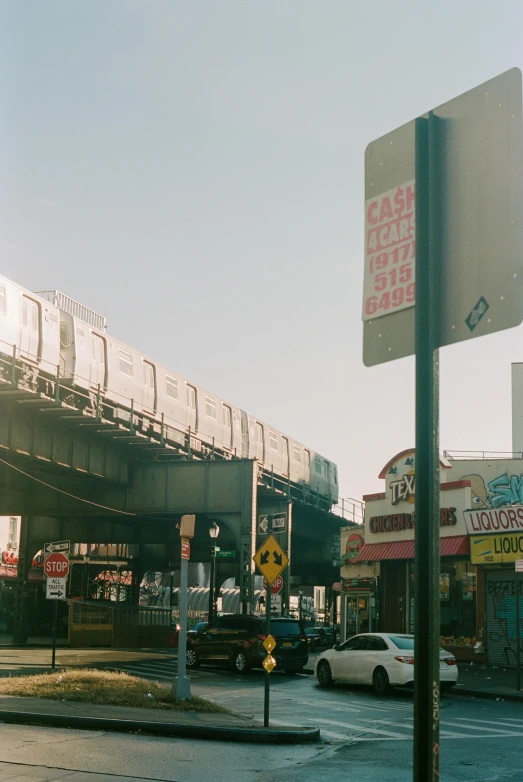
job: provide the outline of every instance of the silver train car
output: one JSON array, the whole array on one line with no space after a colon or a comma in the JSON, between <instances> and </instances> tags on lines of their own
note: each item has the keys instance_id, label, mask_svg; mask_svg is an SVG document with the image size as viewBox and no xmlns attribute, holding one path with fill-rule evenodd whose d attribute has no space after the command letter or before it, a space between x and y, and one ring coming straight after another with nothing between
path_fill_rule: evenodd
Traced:
<instances>
[{"instance_id":1,"label":"silver train car","mask_svg":"<svg viewBox=\"0 0 523 782\"><path fill-rule=\"evenodd\" d=\"M93 409L101 403L104 417L132 421L144 432L161 432L167 443L194 451L230 458L234 457L256 459L266 471L286 482L305 488L332 505L338 501L338 476L335 464L247 412L214 395L106 333L105 318L55 290L33 293L0 275L0 380L11 381L14 363L17 373L29 387L54 395L57 383L61 394L73 394L76 406Z\"/></svg>"}]
</instances>

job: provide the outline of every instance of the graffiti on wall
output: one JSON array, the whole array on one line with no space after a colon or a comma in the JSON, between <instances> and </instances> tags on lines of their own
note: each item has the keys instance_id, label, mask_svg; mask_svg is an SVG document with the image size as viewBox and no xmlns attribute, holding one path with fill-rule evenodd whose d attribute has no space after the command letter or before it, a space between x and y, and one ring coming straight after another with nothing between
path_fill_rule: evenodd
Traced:
<instances>
[{"instance_id":1,"label":"graffiti on wall","mask_svg":"<svg viewBox=\"0 0 523 782\"><path fill-rule=\"evenodd\" d=\"M460 480L466 480L471 482L472 505L474 509L485 508L499 508L507 506L523 504L523 475L509 475L506 471L503 475L497 476L486 484L482 476L475 474L462 476Z\"/></svg>"},{"instance_id":2,"label":"graffiti on wall","mask_svg":"<svg viewBox=\"0 0 523 782\"><path fill-rule=\"evenodd\" d=\"M514 580L496 580L487 583L487 599L492 604L495 621L489 629L488 640L489 644L495 644L501 650L506 666L515 665L517 657L516 634L516 597L515 588L516 584ZM523 629L522 625L523 615L523 583L520 587L519 621L520 625L520 650L523 650Z\"/></svg>"}]
</instances>

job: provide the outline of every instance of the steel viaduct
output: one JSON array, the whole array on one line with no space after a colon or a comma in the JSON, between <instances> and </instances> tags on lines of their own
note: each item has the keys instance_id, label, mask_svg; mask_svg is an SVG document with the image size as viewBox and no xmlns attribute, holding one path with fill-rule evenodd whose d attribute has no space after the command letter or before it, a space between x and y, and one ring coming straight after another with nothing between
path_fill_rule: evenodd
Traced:
<instances>
[{"instance_id":1,"label":"steel viaduct","mask_svg":"<svg viewBox=\"0 0 523 782\"><path fill-rule=\"evenodd\" d=\"M234 561L219 568L223 578L234 576L240 591L241 612L249 612L253 597L254 553L265 537L259 526L259 517L265 514L287 513L287 530L275 534L291 560L284 579L283 605L288 608L290 588L297 585L329 584L340 575L333 563L339 529L352 523L335 514L318 498L296 485L283 486L255 460L214 458L214 453L198 451L189 431L186 446L169 447L160 432L144 434L129 415L128 420L105 420L99 409L89 411L75 406L73 401L29 389L15 376L0 378L0 515L22 516L17 585L15 638L21 643L27 640L26 604L29 566L34 555L49 541L67 539L74 543L124 543L132 554L132 596L137 605L140 583L146 571L168 571L180 558L180 539L177 525L182 514L196 513L196 530L191 549L191 561L208 562L210 557L208 527L213 520L220 524L220 547L236 551Z\"/></svg>"}]
</instances>

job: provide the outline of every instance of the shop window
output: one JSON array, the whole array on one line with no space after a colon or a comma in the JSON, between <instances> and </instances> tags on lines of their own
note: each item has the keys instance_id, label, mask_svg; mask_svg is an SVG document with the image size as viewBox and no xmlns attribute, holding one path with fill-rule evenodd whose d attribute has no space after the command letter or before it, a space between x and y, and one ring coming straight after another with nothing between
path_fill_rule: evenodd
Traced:
<instances>
[{"instance_id":1,"label":"shop window","mask_svg":"<svg viewBox=\"0 0 523 782\"><path fill-rule=\"evenodd\" d=\"M440 567L439 595L440 603L440 645L445 646L460 646L472 648L476 640L476 591L477 569L468 562L443 558ZM414 592L415 588L414 563L409 563L409 570L410 610L409 625L410 632L414 632Z\"/></svg>"}]
</instances>

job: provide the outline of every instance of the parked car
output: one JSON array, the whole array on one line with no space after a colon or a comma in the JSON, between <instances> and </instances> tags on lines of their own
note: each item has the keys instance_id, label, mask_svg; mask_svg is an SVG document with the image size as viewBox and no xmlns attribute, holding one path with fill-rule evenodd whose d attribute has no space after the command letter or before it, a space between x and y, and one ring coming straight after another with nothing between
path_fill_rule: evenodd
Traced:
<instances>
[{"instance_id":1,"label":"parked car","mask_svg":"<svg viewBox=\"0 0 523 782\"><path fill-rule=\"evenodd\" d=\"M197 623L196 623L193 628L189 629L187 632L187 636L191 635L195 635L201 630L209 624L205 621L201 621Z\"/></svg>"},{"instance_id":2,"label":"parked car","mask_svg":"<svg viewBox=\"0 0 523 782\"><path fill-rule=\"evenodd\" d=\"M188 634L186 658L188 668L196 668L202 663L225 663L230 665L239 673L244 673L253 667L262 667L262 662L268 654L262 643L267 636L266 618L253 615L227 614L219 617L196 633ZM272 618L270 632L276 642L276 646L271 653L276 661L276 670L291 672L301 671L308 661L308 642L303 625L299 620L288 617Z\"/></svg>"},{"instance_id":3,"label":"parked car","mask_svg":"<svg viewBox=\"0 0 523 782\"><path fill-rule=\"evenodd\" d=\"M307 636L309 648L313 652L317 647L322 645L322 638L320 634L315 627L311 627L305 626L305 633Z\"/></svg>"},{"instance_id":4,"label":"parked car","mask_svg":"<svg viewBox=\"0 0 523 782\"><path fill-rule=\"evenodd\" d=\"M326 626L320 625L312 628L313 631L319 635L320 639L320 645L327 646L332 646L335 641L334 631L332 626Z\"/></svg>"},{"instance_id":5,"label":"parked car","mask_svg":"<svg viewBox=\"0 0 523 782\"><path fill-rule=\"evenodd\" d=\"M368 633L354 636L343 643L325 651L318 658L315 664L315 673L321 686L331 686L335 680L372 685L377 694L386 694L391 687L412 685L414 681L414 635L394 633ZM455 656L440 648L440 681L442 690L449 689L457 683L458 671Z\"/></svg>"}]
</instances>

